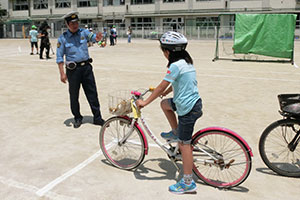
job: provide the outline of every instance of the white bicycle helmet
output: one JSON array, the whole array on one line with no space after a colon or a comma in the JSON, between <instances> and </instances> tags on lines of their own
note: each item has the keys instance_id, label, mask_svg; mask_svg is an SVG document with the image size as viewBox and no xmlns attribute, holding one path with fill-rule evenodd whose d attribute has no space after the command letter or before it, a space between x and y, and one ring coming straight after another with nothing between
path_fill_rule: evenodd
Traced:
<instances>
[{"instance_id":1,"label":"white bicycle helmet","mask_svg":"<svg viewBox=\"0 0 300 200\"><path fill-rule=\"evenodd\" d=\"M160 43L162 48L165 48L169 50L174 52L179 51L185 50L186 47L188 42L186 37L182 34L178 32L171 31L167 31L169 32L164 33L160 39Z\"/></svg>"}]
</instances>

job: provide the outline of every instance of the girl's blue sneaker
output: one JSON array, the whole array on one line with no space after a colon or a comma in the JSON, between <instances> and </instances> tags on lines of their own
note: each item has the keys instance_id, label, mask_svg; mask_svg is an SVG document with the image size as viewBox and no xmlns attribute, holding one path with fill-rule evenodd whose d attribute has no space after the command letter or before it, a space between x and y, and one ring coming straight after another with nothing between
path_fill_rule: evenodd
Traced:
<instances>
[{"instance_id":1,"label":"girl's blue sneaker","mask_svg":"<svg viewBox=\"0 0 300 200\"><path fill-rule=\"evenodd\" d=\"M184 179L183 181L183 177L179 182L175 184L170 186L169 189L169 191L175 194L193 193L196 191L197 187L193 179L190 185L185 184Z\"/></svg>"},{"instance_id":2,"label":"girl's blue sneaker","mask_svg":"<svg viewBox=\"0 0 300 200\"><path fill-rule=\"evenodd\" d=\"M175 140L178 139L178 136L173 133L175 132L171 131L169 132L163 132L161 133L161 137L167 140L171 140L171 139Z\"/></svg>"}]
</instances>

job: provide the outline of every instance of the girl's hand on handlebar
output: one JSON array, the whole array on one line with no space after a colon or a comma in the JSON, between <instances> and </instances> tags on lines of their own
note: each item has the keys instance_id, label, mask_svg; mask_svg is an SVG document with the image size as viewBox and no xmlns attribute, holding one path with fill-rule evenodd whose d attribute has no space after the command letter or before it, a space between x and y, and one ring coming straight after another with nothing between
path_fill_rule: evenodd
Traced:
<instances>
[{"instance_id":1,"label":"girl's hand on handlebar","mask_svg":"<svg viewBox=\"0 0 300 200\"><path fill-rule=\"evenodd\" d=\"M165 92L163 92L160 96L161 99L169 94Z\"/></svg>"},{"instance_id":2,"label":"girl's hand on handlebar","mask_svg":"<svg viewBox=\"0 0 300 200\"><path fill-rule=\"evenodd\" d=\"M143 108L146 104L145 101L144 101L140 99L139 98L136 102L136 105L138 108L139 109Z\"/></svg>"}]
</instances>

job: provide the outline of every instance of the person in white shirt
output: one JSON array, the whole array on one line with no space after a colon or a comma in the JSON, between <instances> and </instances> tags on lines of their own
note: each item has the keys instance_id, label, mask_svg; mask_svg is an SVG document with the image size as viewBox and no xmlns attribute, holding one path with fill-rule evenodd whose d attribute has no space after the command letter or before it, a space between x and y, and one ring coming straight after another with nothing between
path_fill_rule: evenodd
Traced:
<instances>
[{"instance_id":1,"label":"person in white shirt","mask_svg":"<svg viewBox=\"0 0 300 200\"><path fill-rule=\"evenodd\" d=\"M36 49L36 54L38 54L38 34L37 27L34 25L31 26L32 30L29 31L29 37L31 45L31 53L29 54L33 55L34 47L35 45Z\"/></svg>"}]
</instances>

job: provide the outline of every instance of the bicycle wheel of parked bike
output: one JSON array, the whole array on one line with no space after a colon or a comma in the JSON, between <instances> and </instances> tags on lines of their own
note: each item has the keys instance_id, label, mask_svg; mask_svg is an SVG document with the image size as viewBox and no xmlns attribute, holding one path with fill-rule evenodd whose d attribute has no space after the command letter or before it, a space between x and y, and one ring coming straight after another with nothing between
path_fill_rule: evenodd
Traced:
<instances>
[{"instance_id":1,"label":"bicycle wheel of parked bike","mask_svg":"<svg viewBox=\"0 0 300 200\"><path fill-rule=\"evenodd\" d=\"M203 181L208 184L215 187L222 188L229 188L237 186L246 180L251 170L251 156L248 150L242 141L232 134L226 131L216 129L216 130L205 131L196 136L192 141L193 147L194 166L193 169L194 173Z\"/></svg>"},{"instance_id":2,"label":"bicycle wheel of parked bike","mask_svg":"<svg viewBox=\"0 0 300 200\"><path fill-rule=\"evenodd\" d=\"M145 143L142 135L139 129L135 126L131 130L131 121L129 118L117 117L113 117L108 119L101 129L99 136L99 140L101 149L104 155L109 162L114 166L121 169L128 169L126 170L132 169L140 165L144 158L145 154Z\"/></svg>"},{"instance_id":3,"label":"bicycle wheel of parked bike","mask_svg":"<svg viewBox=\"0 0 300 200\"><path fill-rule=\"evenodd\" d=\"M259 150L261 157L264 162L270 169L279 174L284 176L293 177L300 177L300 148L299 144L294 150L289 145L294 138L297 140L296 135L300 130L300 125L299 121L291 119L284 119L275 122L270 125L265 129L260 138L259 145Z\"/></svg>"}]
</instances>

